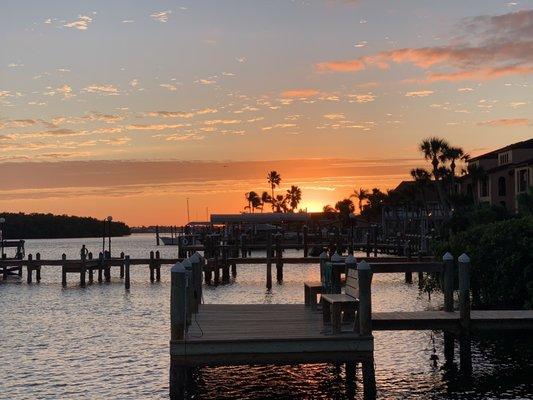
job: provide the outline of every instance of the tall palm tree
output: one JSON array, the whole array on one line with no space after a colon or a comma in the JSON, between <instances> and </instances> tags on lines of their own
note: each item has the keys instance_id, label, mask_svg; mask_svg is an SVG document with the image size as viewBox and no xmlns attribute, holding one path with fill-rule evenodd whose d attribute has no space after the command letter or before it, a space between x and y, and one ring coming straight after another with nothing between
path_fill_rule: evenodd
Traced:
<instances>
[{"instance_id":1,"label":"tall palm tree","mask_svg":"<svg viewBox=\"0 0 533 400\"><path fill-rule=\"evenodd\" d=\"M330 205L325 205L323 208L323 212L327 214L335 213L336 211L336 209Z\"/></svg>"},{"instance_id":2,"label":"tall palm tree","mask_svg":"<svg viewBox=\"0 0 533 400\"><path fill-rule=\"evenodd\" d=\"M274 190L276 186L279 186L281 181L281 177L279 173L277 171L273 170L269 172L267 176L267 180L270 185L272 193L270 198L274 199L275 198L274 194Z\"/></svg>"},{"instance_id":3,"label":"tall palm tree","mask_svg":"<svg viewBox=\"0 0 533 400\"><path fill-rule=\"evenodd\" d=\"M444 157L445 152L450 146L446 140L436 137L432 137L423 140L419 145L419 149L423 154L425 159L431 162L432 166L432 171L436 184L440 202L444 210L448 211L448 202L440 179L441 175L441 170L439 170L440 164Z\"/></svg>"},{"instance_id":4,"label":"tall palm tree","mask_svg":"<svg viewBox=\"0 0 533 400\"><path fill-rule=\"evenodd\" d=\"M291 188L287 190L286 198L291 210L291 211L295 212L294 211L298 206L302 198L302 193L301 189L297 186L291 184Z\"/></svg>"},{"instance_id":5,"label":"tall palm tree","mask_svg":"<svg viewBox=\"0 0 533 400\"><path fill-rule=\"evenodd\" d=\"M263 191L262 195L261 196L261 202L262 204L261 211L263 211L264 205L264 204L271 203L272 205L272 197L267 193L269 192ZM274 208L273 204L272 206L272 210Z\"/></svg>"},{"instance_id":6,"label":"tall palm tree","mask_svg":"<svg viewBox=\"0 0 533 400\"><path fill-rule=\"evenodd\" d=\"M461 160L465 156L465 152L462 148L453 146L449 146L443 152L441 161L445 162L448 161L450 162L450 174L451 188L450 193L456 193L455 186L455 179L456 161Z\"/></svg>"},{"instance_id":7,"label":"tall palm tree","mask_svg":"<svg viewBox=\"0 0 533 400\"><path fill-rule=\"evenodd\" d=\"M353 195L352 193L349 198L354 198L358 199L358 205L360 213L362 212L363 206L363 201L367 199L369 193L367 189L360 188L359 190L354 189Z\"/></svg>"}]
</instances>

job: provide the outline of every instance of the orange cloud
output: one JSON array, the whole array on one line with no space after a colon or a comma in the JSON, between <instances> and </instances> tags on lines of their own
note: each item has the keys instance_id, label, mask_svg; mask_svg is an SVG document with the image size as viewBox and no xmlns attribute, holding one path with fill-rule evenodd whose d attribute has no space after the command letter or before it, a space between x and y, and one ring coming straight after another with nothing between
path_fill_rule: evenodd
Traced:
<instances>
[{"instance_id":1,"label":"orange cloud","mask_svg":"<svg viewBox=\"0 0 533 400\"><path fill-rule=\"evenodd\" d=\"M325 73L326 72L357 72L365 69L365 63L359 59L349 60L330 61L318 63L315 66L317 72Z\"/></svg>"},{"instance_id":2,"label":"orange cloud","mask_svg":"<svg viewBox=\"0 0 533 400\"><path fill-rule=\"evenodd\" d=\"M481 122L480 122L476 125L483 126L490 126L494 127L499 126L525 126L529 124L531 122L527 119L523 118L518 118L514 119L499 119Z\"/></svg>"},{"instance_id":3,"label":"orange cloud","mask_svg":"<svg viewBox=\"0 0 533 400\"><path fill-rule=\"evenodd\" d=\"M506 66L508 67L478 69L459 71L451 73L429 73L427 80L431 82L440 81L451 81L476 80L481 81L499 78L504 76L513 75L525 75L533 73L533 66Z\"/></svg>"},{"instance_id":4,"label":"orange cloud","mask_svg":"<svg viewBox=\"0 0 533 400\"><path fill-rule=\"evenodd\" d=\"M319 91L315 89L293 89L295 90L290 90L282 92L282 97L289 98L304 98L311 97L315 96L319 94Z\"/></svg>"}]
</instances>

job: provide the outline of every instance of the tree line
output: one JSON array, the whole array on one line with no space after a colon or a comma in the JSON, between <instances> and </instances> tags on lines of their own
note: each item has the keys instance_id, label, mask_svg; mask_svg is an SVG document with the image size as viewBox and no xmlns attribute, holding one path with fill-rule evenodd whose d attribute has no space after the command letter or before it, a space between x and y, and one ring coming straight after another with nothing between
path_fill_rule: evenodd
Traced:
<instances>
[{"instance_id":1,"label":"tree line","mask_svg":"<svg viewBox=\"0 0 533 400\"><path fill-rule=\"evenodd\" d=\"M273 212L295 212L302 198L302 191L298 186L293 185L283 194L275 194L275 188L280 186L281 182L281 176L277 171L273 170L267 174L267 181L271 190L271 194L264 190L260 196L257 191L252 191L245 193L245 198L248 204L243 208L253 214L257 210L263 211L264 207L269 204Z\"/></svg>"},{"instance_id":2,"label":"tree line","mask_svg":"<svg viewBox=\"0 0 533 400\"><path fill-rule=\"evenodd\" d=\"M37 213L26 214L24 213L1 213L0 218L4 218L5 222L1 224L4 239L39 239L62 238L99 237L103 236L104 222L95 218ZM125 236L131 233L129 226L122 222L117 222L111 221L111 236ZM109 222L106 221L106 233L109 228Z\"/></svg>"}]
</instances>

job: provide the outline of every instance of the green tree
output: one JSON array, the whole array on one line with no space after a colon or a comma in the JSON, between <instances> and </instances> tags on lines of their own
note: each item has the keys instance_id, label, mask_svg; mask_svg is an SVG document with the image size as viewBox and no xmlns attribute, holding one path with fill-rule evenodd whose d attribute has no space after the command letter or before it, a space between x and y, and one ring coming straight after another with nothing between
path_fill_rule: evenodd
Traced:
<instances>
[{"instance_id":1,"label":"green tree","mask_svg":"<svg viewBox=\"0 0 533 400\"><path fill-rule=\"evenodd\" d=\"M445 154L450 145L446 140L436 137L432 137L423 140L419 145L419 149L423 154L425 159L431 163L432 167L432 173L436 183L439 199L445 213L449 208L448 201L444 191L441 178L443 174L441 167L441 161L445 159Z\"/></svg>"}]
</instances>

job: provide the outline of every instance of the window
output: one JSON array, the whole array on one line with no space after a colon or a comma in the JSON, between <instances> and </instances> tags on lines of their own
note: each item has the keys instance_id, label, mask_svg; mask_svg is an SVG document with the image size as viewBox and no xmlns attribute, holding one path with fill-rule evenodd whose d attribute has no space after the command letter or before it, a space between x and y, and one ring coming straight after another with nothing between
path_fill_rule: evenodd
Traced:
<instances>
[{"instance_id":1,"label":"window","mask_svg":"<svg viewBox=\"0 0 533 400\"><path fill-rule=\"evenodd\" d=\"M517 181L518 192L521 193L526 191L528 187L529 183L528 169L526 168L527 169L522 169L518 170Z\"/></svg>"},{"instance_id":2,"label":"window","mask_svg":"<svg viewBox=\"0 0 533 400\"><path fill-rule=\"evenodd\" d=\"M503 176L498 179L498 196L506 196L506 180Z\"/></svg>"},{"instance_id":3,"label":"window","mask_svg":"<svg viewBox=\"0 0 533 400\"><path fill-rule=\"evenodd\" d=\"M507 153L502 153L498 155L498 159L499 165L502 165L507 164L511 161L511 157L510 152L505 152Z\"/></svg>"},{"instance_id":4,"label":"window","mask_svg":"<svg viewBox=\"0 0 533 400\"><path fill-rule=\"evenodd\" d=\"M481 181L480 186L480 197L487 197L488 195L488 178L485 178Z\"/></svg>"}]
</instances>

